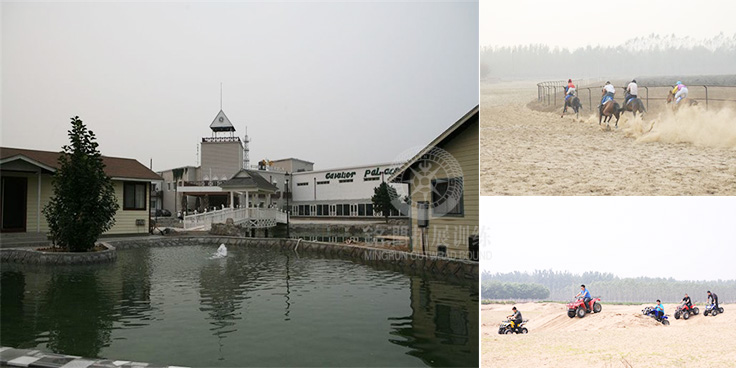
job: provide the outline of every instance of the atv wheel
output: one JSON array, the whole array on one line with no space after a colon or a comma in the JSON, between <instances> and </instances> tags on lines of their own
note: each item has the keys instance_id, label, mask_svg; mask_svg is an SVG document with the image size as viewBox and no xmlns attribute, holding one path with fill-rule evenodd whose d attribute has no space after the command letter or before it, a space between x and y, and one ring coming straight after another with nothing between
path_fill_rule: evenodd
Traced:
<instances>
[{"instance_id":1,"label":"atv wheel","mask_svg":"<svg viewBox=\"0 0 736 368\"><path fill-rule=\"evenodd\" d=\"M676 311L674 315L675 319L679 319L680 317L680 312L678 311L677 313Z\"/></svg>"},{"instance_id":2,"label":"atv wheel","mask_svg":"<svg viewBox=\"0 0 736 368\"><path fill-rule=\"evenodd\" d=\"M573 310L568 310L567 314L569 318L574 318L576 314L577 313Z\"/></svg>"},{"instance_id":3,"label":"atv wheel","mask_svg":"<svg viewBox=\"0 0 736 368\"><path fill-rule=\"evenodd\" d=\"M689 312L685 311L686 312L683 312L682 316L684 320L685 320L689 319L690 315Z\"/></svg>"},{"instance_id":4,"label":"atv wheel","mask_svg":"<svg viewBox=\"0 0 736 368\"><path fill-rule=\"evenodd\" d=\"M693 315L697 315L699 314L699 310L696 306L694 309L693 307Z\"/></svg>"},{"instance_id":5,"label":"atv wheel","mask_svg":"<svg viewBox=\"0 0 736 368\"><path fill-rule=\"evenodd\" d=\"M602 307L599 302L595 302L593 308L593 312L595 313L599 313L600 311L601 313Z\"/></svg>"},{"instance_id":6,"label":"atv wheel","mask_svg":"<svg viewBox=\"0 0 736 368\"><path fill-rule=\"evenodd\" d=\"M504 333L503 329L499 329L498 332L498 334L503 334Z\"/></svg>"},{"instance_id":7,"label":"atv wheel","mask_svg":"<svg viewBox=\"0 0 736 368\"><path fill-rule=\"evenodd\" d=\"M523 334L527 334L528 333L528 329L524 327L524 328L521 329L521 333Z\"/></svg>"},{"instance_id":8,"label":"atv wheel","mask_svg":"<svg viewBox=\"0 0 736 368\"><path fill-rule=\"evenodd\" d=\"M513 330L509 329L505 331L505 334L513 334Z\"/></svg>"},{"instance_id":9,"label":"atv wheel","mask_svg":"<svg viewBox=\"0 0 736 368\"><path fill-rule=\"evenodd\" d=\"M719 312L719 311L715 309L711 311L712 316L716 316Z\"/></svg>"},{"instance_id":10,"label":"atv wheel","mask_svg":"<svg viewBox=\"0 0 736 368\"><path fill-rule=\"evenodd\" d=\"M671 324L670 323L667 319L663 319L662 322L662 324L667 326Z\"/></svg>"},{"instance_id":11,"label":"atv wheel","mask_svg":"<svg viewBox=\"0 0 736 368\"><path fill-rule=\"evenodd\" d=\"M581 318L585 317L586 313L585 309L583 308L578 308L576 311L576 315L580 318Z\"/></svg>"},{"instance_id":12,"label":"atv wheel","mask_svg":"<svg viewBox=\"0 0 736 368\"><path fill-rule=\"evenodd\" d=\"M704 312L704 316L708 316L709 315L709 311L707 310L705 311Z\"/></svg>"},{"instance_id":13,"label":"atv wheel","mask_svg":"<svg viewBox=\"0 0 736 368\"><path fill-rule=\"evenodd\" d=\"M719 313L724 313L724 308L723 307L719 307Z\"/></svg>"}]
</instances>

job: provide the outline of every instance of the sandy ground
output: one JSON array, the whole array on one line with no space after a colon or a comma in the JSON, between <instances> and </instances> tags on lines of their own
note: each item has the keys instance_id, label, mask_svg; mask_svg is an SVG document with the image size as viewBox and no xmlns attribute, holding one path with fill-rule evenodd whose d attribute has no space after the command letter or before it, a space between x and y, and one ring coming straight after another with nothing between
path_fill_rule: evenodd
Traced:
<instances>
[{"instance_id":1,"label":"sandy ground","mask_svg":"<svg viewBox=\"0 0 736 368\"><path fill-rule=\"evenodd\" d=\"M725 313L714 317L702 315L703 306L699 305L702 313L687 320L676 320L673 316L675 305L665 304L665 310L669 316L672 325L665 326L641 314L644 305L636 306L603 305L601 313L588 315L583 318L568 318L564 304L548 303L525 303L516 306L528 322L529 335L498 335L498 325L510 313L511 305L483 305L481 315L482 367L570 367L574 366L597 367L736 367L736 304L724 304Z\"/></svg>"},{"instance_id":2,"label":"sandy ground","mask_svg":"<svg viewBox=\"0 0 736 368\"><path fill-rule=\"evenodd\" d=\"M532 110L526 105L537 98L536 84L532 82L481 84L480 141L481 195L736 195L736 110L725 109L705 111L699 108L684 110L674 114L667 110L647 114L644 119L634 119L629 112L619 121L619 129L607 129L599 127L597 118L584 100L585 109L577 120L573 114L560 118L561 105L549 112Z\"/></svg>"}]
</instances>

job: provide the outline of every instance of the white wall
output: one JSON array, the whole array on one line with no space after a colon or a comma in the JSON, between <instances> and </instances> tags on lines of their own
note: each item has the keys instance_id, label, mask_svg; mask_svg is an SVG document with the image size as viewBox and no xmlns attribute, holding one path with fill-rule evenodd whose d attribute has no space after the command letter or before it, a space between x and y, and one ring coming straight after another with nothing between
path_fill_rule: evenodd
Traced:
<instances>
[{"instance_id":1,"label":"white wall","mask_svg":"<svg viewBox=\"0 0 736 368\"><path fill-rule=\"evenodd\" d=\"M291 188L293 195L293 202L298 203L319 201L352 200L369 199L374 195L374 190L383 180L387 180L398 166L391 164L381 164L377 165L307 172L294 173ZM393 184L392 187L396 188L399 195L403 197L408 193L406 184ZM340 180L349 180L353 182L340 182ZM328 182L328 184L316 184L319 182ZM298 185L301 183L307 183L307 185ZM378 180L364 180L371 178Z\"/></svg>"}]
</instances>

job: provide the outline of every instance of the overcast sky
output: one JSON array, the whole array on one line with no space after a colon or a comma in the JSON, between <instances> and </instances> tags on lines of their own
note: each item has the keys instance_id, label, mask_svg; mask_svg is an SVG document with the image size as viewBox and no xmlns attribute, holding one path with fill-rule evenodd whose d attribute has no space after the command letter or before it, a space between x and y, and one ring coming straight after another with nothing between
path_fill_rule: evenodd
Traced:
<instances>
[{"instance_id":1,"label":"overcast sky","mask_svg":"<svg viewBox=\"0 0 736 368\"><path fill-rule=\"evenodd\" d=\"M734 264L736 255L736 197L481 197L482 270L491 272L532 271L536 269L549 269L579 273L590 271L609 272L621 277L671 277L682 280L736 279Z\"/></svg>"},{"instance_id":2,"label":"overcast sky","mask_svg":"<svg viewBox=\"0 0 736 368\"><path fill-rule=\"evenodd\" d=\"M152 157L154 171L196 164L196 146L201 137L210 135L209 125L220 109L220 81L223 85L223 109L242 138L246 125L251 139L251 161L296 157L315 162L316 169L391 161L409 147L424 146L478 103L478 2L393 3L152 3L2 3L2 134L0 141L3 146L57 151L66 143L70 116L78 115L96 133L103 155L135 158L146 165Z\"/></svg>"},{"instance_id":3,"label":"overcast sky","mask_svg":"<svg viewBox=\"0 0 736 368\"><path fill-rule=\"evenodd\" d=\"M736 3L732 0L704 0L700 1L684 0L619 0L607 3L598 1L580 0L552 1L530 0L498 1L494 0L481 0L480 5L481 24L480 45L485 46L506 46L534 44L544 44L572 49L589 45L614 46L619 45L630 39L655 33L660 35L674 34L680 37L688 36L698 39L712 38L722 32L728 35L736 34L736 22L733 17L736 12Z\"/></svg>"}]
</instances>

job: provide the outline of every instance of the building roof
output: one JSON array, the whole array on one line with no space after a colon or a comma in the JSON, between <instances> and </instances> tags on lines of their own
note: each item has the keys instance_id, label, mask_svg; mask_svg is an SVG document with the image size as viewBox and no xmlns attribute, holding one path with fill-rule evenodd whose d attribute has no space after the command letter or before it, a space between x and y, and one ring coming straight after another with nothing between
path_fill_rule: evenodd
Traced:
<instances>
[{"instance_id":1,"label":"building roof","mask_svg":"<svg viewBox=\"0 0 736 368\"><path fill-rule=\"evenodd\" d=\"M421 150L392 174L388 181L391 182L399 181L403 176L404 172L417 162L419 159L430 151L435 147L440 146L445 142L451 139L459 132L463 130L462 128L471 122L473 117L477 117L479 113L479 105L477 105L473 108Z\"/></svg>"},{"instance_id":2,"label":"building roof","mask_svg":"<svg viewBox=\"0 0 736 368\"><path fill-rule=\"evenodd\" d=\"M242 169L230 179L223 182L218 186L224 189L240 189L274 193L279 189L275 186L257 172L253 170Z\"/></svg>"},{"instance_id":3,"label":"building roof","mask_svg":"<svg viewBox=\"0 0 736 368\"><path fill-rule=\"evenodd\" d=\"M235 131L235 128L222 110L221 109L213 121L210 126L211 130L215 132L230 131Z\"/></svg>"},{"instance_id":4,"label":"building roof","mask_svg":"<svg viewBox=\"0 0 736 368\"><path fill-rule=\"evenodd\" d=\"M309 161L301 159L295 158L282 158L284 159L272 160L272 162L295 161L299 161L305 163L314 164L314 162Z\"/></svg>"},{"instance_id":5,"label":"building roof","mask_svg":"<svg viewBox=\"0 0 736 368\"><path fill-rule=\"evenodd\" d=\"M105 166L104 171L109 177L117 179L137 179L157 181L164 179L134 159L102 156L102 159ZM44 151L4 147L0 147L0 163L4 163L19 159L43 168L50 171L55 172L59 167L58 159L61 152Z\"/></svg>"}]
</instances>

